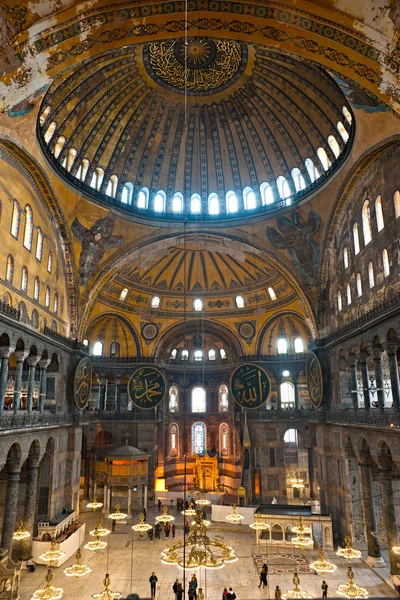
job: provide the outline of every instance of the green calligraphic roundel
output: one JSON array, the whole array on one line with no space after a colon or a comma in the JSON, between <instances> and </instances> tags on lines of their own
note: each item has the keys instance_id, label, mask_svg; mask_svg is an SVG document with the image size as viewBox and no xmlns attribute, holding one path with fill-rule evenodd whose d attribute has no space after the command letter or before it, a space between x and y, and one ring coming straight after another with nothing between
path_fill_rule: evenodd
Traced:
<instances>
[{"instance_id":1,"label":"green calligraphic roundel","mask_svg":"<svg viewBox=\"0 0 400 600\"><path fill-rule=\"evenodd\" d=\"M306 362L306 377L309 394L312 402L315 407L320 407L322 403L323 399L323 378L321 366L318 358L314 352L310 351L307 355Z\"/></svg>"},{"instance_id":2,"label":"green calligraphic roundel","mask_svg":"<svg viewBox=\"0 0 400 600\"><path fill-rule=\"evenodd\" d=\"M234 371L231 377L230 386L232 395L237 404L244 408L253 409L260 408L267 400L270 392L271 386L268 374L258 365L246 363L238 366Z\"/></svg>"},{"instance_id":3,"label":"green calligraphic roundel","mask_svg":"<svg viewBox=\"0 0 400 600\"><path fill-rule=\"evenodd\" d=\"M135 406L142 409L150 409L154 408L160 404L164 398L166 390L166 380L160 370L151 366L146 366L138 368L132 375L128 384L128 394L130 399Z\"/></svg>"},{"instance_id":4,"label":"green calligraphic roundel","mask_svg":"<svg viewBox=\"0 0 400 600\"><path fill-rule=\"evenodd\" d=\"M91 396L92 382L92 365L90 359L86 356L80 360L76 369L74 379L74 400L76 407L80 410L84 410Z\"/></svg>"}]
</instances>

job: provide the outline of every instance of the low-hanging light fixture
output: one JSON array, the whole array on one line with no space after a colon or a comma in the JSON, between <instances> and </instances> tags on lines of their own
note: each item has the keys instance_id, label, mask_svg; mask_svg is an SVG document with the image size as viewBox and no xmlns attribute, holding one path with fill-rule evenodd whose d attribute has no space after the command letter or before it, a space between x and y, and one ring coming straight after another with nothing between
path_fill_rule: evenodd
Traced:
<instances>
[{"instance_id":1,"label":"low-hanging light fixture","mask_svg":"<svg viewBox=\"0 0 400 600\"><path fill-rule=\"evenodd\" d=\"M140 516L140 521L139 523L132 526L132 530L139 532L141 536L152 528L152 525L149 524L145 522L145 518L143 513L141 513Z\"/></svg>"},{"instance_id":2,"label":"low-hanging light fixture","mask_svg":"<svg viewBox=\"0 0 400 600\"><path fill-rule=\"evenodd\" d=\"M305 487L304 481L301 477L300 479L298 472L296 471L293 478L290 481L292 487L295 488L301 489Z\"/></svg>"},{"instance_id":3,"label":"low-hanging light fixture","mask_svg":"<svg viewBox=\"0 0 400 600\"><path fill-rule=\"evenodd\" d=\"M24 524L22 520L19 520L17 528L13 535L13 540L20 541L27 539L31 537L31 534L25 529L24 528Z\"/></svg>"},{"instance_id":4,"label":"low-hanging light fixture","mask_svg":"<svg viewBox=\"0 0 400 600\"><path fill-rule=\"evenodd\" d=\"M105 586L103 591L99 593L92 594L91 599L94 600L116 600L120 598L121 597L121 593L110 590L109 587L111 583L111 580L109 574L107 573L104 580L103 579L104 586Z\"/></svg>"},{"instance_id":5,"label":"low-hanging light fixture","mask_svg":"<svg viewBox=\"0 0 400 600\"><path fill-rule=\"evenodd\" d=\"M296 570L293 577L293 589L289 590L281 596L286 600L296 599L303 600L311 599L314 597L307 592L308 591L301 590L300 585L300 580Z\"/></svg>"},{"instance_id":6,"label":"low-hanging light fixture","mask_svg":"<svg viewBox=\"0 0 400 600\"><path fill-rule=\"evenodd\" d=\"M107 546L107 542L102 541L100 540L100 536L96 536L96 540L94 541L87 542L84 546L85 549L95 552L105 549Z\"/></svg>"},{"instance_id":7,"label":"low-hanging light fixture","mask_svg":"<svg viewBox=\"0 0 400 600\"><path fill-rule=\"evenodd\" d=\"M191 502L188 503L188 508L180 512L184 515L187 516L192 517L196 515L196 511L193 507L193 503Z\"/></svg>"},{"instance_id":8,"label":"low-hanging light fixture","mask_svg":"<svg viewBox=\"0 0 400 600\"><path fill-rule=\"evenodd\" d=\"M258 512L254 514L254 522L248 526L256 531L262 531L268 529L270 526L262 520L262 514Z\"/></svg>"},{"instance_id":9,"label":"low-hanging light fixture","mask_svg":"<svg viewBox=\"0 0 400 600\"><path fill-rule=\"evenodd\" d=\"M239 513L237 513L237 506L233 504L233 508L232 513L231 513L225 516L225 519L234 524L239 524L242 519L244 519L244 516Z\"/></svg>"},{"instance_id":10,"label":"low-hanging light fixture","mask_svg":"<svg viewBox=\"0 0 400 600\"><path fill-rule=\"evenodd\" d=\"M302 514L298 518L297 525L296 525L292 528L292 532L301 535L310 535L312 532L312 528L304 525Z\"/></svg>"},{"instance_id":11,"label":"low-hanging light fixture","mask_svg":"<svg viewBox=\"0 0 400 600\"><path fill-rule=\"evenodd\" d=\"M34 592L30 600L61 600L63 593L63 588L59 588L52 585L53 576L50 566L46 575L46 585L43 589L39 589Z\"/></svg>"},{"instance_id":12,"label":"low-hanging light fixture","mask_svg":"<svg viewBox=\"0 0 400 600\"><path fill-rule=\"evenodd\" d=\"M110 530L107 529L103 527L103 522L101 516L100 518L97 525L97 526L94 530L90 531L89 534L94 537L104 537L110 534Z\"/></svg>"},{"instance_id":13,"label":"low-hanging light fixture","mask_svg":"<svg viewBox=\"0 0 400 600\"><path fill-rule=\"evenodd\" d=\"M66 556L66 553L61 550L57 549L56 548L56 540L54 537L51 541L50 549L38 556L40 557L38 558L45 562L51 563L52 562L60 559Z\"/></svg>"},{"instance_id":14,"label":"low-hanging light fixture","mask_svg":"<svg viewBox=\"0 0 400 600\"><path fill-rule=\"evenodd\" d=\"M327 574L332 574L337 570L337 566L334 564L326 560L325 552L323 547L319 547L319 558L310 563L309 567L317 573L322 575L323 577Z\"/></svg>"},{"instance_id":15,"label":"low-hanging light fixture","mask_svg":"<svg viewBox=\"0 0 400 600\"><path fill-rule=\"evenodd\" d=\"M361 557L361 552L357 550L352 547L352 542L350 536L346 536L344 540L345 546L343 547L339 547L336 553L337 555L347 559L350 561L353 559L357 559Z\"/></svg>"},{"instance_id":16,"label":"low-hanging light fixture","mask_svg":"<svg viewBox=\"0 0 400 600\"><path fill-rule=\"evenodd\" d=\"M164 526L168 523L176 519L171 515L168 514L168 507L165 505L164 505L162 514L156 517L156 521L164 524Z\"/></svg>"},{"instance_id":17,"label":"low-hanging light fixture","mask_svg":"<svg viewBox=\"0 0 400 600\"><path fill-rule=\"evenodd\" d=\"M91 508L94 512L97 509L102 507L103 505L103 503L97 501L97 498L95 494L91 502L87 504L87 508Z\"/></svg>"},{"instance_id":18,"label":"low-hanging light fixture","mask_svg":"<svg viewBox=\"0 0 400 600\"><path fill-rule=\"evenodd\" d=\"M367 589L359 586L354 582L354 573L352 569L350 560L347 571L348 579L348 583L339 585L337 589L337 593L351 599L368 598L368 593Z\"/></svg>"},{"instance_id":19,"label":"low-hanging light fixture","mask_svg":"<svg viewBox=\"0 0 400 600\"><path fill-rule=\"evenodd\" d=\"M64 574L69 577L75 577L76 581L78 581L80 577L90 574L93 570L86 564L81 564L81 550L79 547L75 556L76 562L71 566L64 569Z\"/></svg>"},{"instance_id":20,"label":"low-hanging light fixture","mask_svg":"<svg viewBox=\"0 0 400 600\"><path fill-rule=\"evenodd\" d=\"M195 504L203 507L205 506L209 506L211 503L211 501L206 498L204 494L205 493L202 493L200 499L197 500L196 499Z\"/></svg>"},{"instance_id":21,"label":"low-hanging light fixture","mask_svg":"<svg viewBox=\"0 0 400 600\"><path fill-rule=\"evenodd\" d=\"M127 518L127 514L121 512L120 508L120 504L118 504L117 503L115 512L112 513L108 515L108 519L109 518L116 521L123 520Z\"/></svg>"}]
</instances>

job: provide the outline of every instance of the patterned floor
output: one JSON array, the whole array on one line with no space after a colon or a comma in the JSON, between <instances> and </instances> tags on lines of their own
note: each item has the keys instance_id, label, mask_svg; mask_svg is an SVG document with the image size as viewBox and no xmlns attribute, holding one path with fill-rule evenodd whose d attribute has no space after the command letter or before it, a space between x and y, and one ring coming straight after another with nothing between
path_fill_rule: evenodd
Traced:
<instances>
[{"instance_id":1,"label":"patterned floor","mask_svg":"<svg viewBox=\"0 0 400 600\"><path fill-rule=\"evenodd\" d=\"M309 567L305 556L300 553L270 553L266 554L260 554L254 555L254 561L257 569L260 569L265 562L268 566L268 570L269 574L277 574L294 573L296 569L299 574L306 574L314 572Z\"/></svg>"}]
</instances>

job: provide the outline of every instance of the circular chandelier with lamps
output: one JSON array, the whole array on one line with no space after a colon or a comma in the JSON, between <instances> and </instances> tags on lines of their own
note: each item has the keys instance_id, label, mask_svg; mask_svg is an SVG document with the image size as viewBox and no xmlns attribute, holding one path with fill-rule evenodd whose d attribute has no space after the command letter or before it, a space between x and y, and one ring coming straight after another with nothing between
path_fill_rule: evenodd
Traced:
<instances>
[{"instance_id":1,"label":"circular chandelier with lamps","mask_svg":"<svg viewBox=\"0 0 400 600\"><path fill-rule=\"evenodd\" d=\"M337 589L337 593L351 599L362 598L368 598L368 593L367 589L359 586L354 582L354 573L351 566L351 563L349 563L347 571L348 579L348 583L339 585Z\"/></svg>"},{"instance_id":2,"label":"circular chandelier with lamps","mask_svg":"<svg viewBox=\"0 0 400 600\"><path fill-rule=\"evenodd\" d=\"M304 481L301 477L300 479L298 472L296 471L293 478L290 481L292 487L295 488L301 489L305 487Z\"/></svg>"},{"instance_id":3,"label":"circular chandelier with lamps","mask_svg":"<svg viewBox=\"0 0 400 600\"><path fill-rule=\"evenodd\" d=\"M24 530L24 525L22 520L19 520L17 528L13 535L13 540L20 541L27 539L31 537L31 535L25 528Z\"/></svg>"},{"instance_id":4,"label":"circular chandelier with lamps","mask_svg":"<svg viewBox=\"0 0 400 600\"><path fill-rule=\"evenodd\" d=\"M298 535L292 538L292 540L291 540L294 545L299 546L303 549L313 547L314 542L312 538L308 537L307 536L298 534L300 535Z\"/></svg>"},{"instance_id":5,"label":"circular chandelier with lamps","mask_svg":"<svg viewBox=\"0 0 400 600\"><path fill-rule=\"evenodd\" d=\"M337 569L336 565L326 560L325 552L322 546L319 549L319 559L315 560L309 564L309 568L315 571L315 572L324 576L328 574L334 573Z\"/></svg>"},{"instance_id":6,"label":"circular chandelier with lamps","mask_svg":"<svg viewBox=\"0 0 400 600\"><path fill-rule=\"evenodd\" d=\"M206 498L205 499L204 493L202 493L200 499L196 500L195 503L195 504L203 507L205 506L209 506L211 503L211 501Z\"/></svg>"},{"instance_id":7,"label":"circular chandelier with lamps","mask_svg":"<svg viewBox=\"0 0 400 600\"><path fill-rule=\"evenodd\" d=\"M108 519L109 518L116 521L123 520L127 518L127 514L121 512L120 509L120 505L118 504L117 503L115 512L108 515Z\"/></svg>"},{"instance_id":8,"label":"circular chandelier with lamps","mask_svg":"<svg viewBox=\"0 0 400 600\"><path fill-rule=\"evenodd\" d=\"M164 526L168 523L176 519L171 515L168 514L168 508L166 505L163 507L163 511L162 515L157 516L156 519L157 522L165 524L164 525Z\"/></svg>"},{"instance_id":9,"label":"circular chandelier with lamps","mask_svg":"<svg viewBox=\"0 0 400 600\"><path fill-rule=\"evenodd\" d=\"M254 516L255 521L248 526L256 531L262 531L267 529L271 526L263 521L262 520L262 514L260 513L255 513Z\"/></svg>"},{"instance_id":10,"label":"circular chandelier with lamps","mask_svg":"<svg viewBox=\"0 0 400 600\"><path fill-rule=\"evenodd\" d=\"M233 504L233 508L232 513L231 513L225 516L225 519L234 524L239 524L242 519L244 519L244 516L239 513L237 513L237 506Z\"/></svg>"},{"instance_id":11,"label":"circular chandelier with lamps","mask_svg":"<svg viewBox=\"0 0 400 600\"><path fill-rule=\"evenodd\" d=\"M94 537L104 537L110 534L110 530L107 529L103 527L103 522L101 516L100 518L97 525L97 526L94 530L90 531L89 534Z\"/></svg>"},{"instance_id":12,"label":"circular chandelier with lamps","mask_svg":"<svg viewBox=\"0 0 400 600\"><path fill-rule=\"evenodd\" d=\"M351 538L347 535L344 540L345 544L345 546L343 547L339 547L336 553L337 555L347 559L350 561L353 559L356 559L361 558L361 551L355 550L352 546Z\"/></svg>"},{"instance_id":13,"label":"circular chandelier with lamps","mask_svg":"<svg viewBox=\"0 0 400 600\"><path fill-rule=\"evenodd\" d=\"M296 599L303 600L311 599L314 597L305 591L300 589L300 580L296 571L295 572L293 578L293 585L294 585L293 589L289 590L281 596L286 600Z\"/></svg>"},{"instance_id":14,"label":"circular chandelier with lamps","mask_svg":"<svg viewBox=\"0 0 400 600\"><path fill-rule=\"evenodd\" d=\"M303 517L300 515L298 519L297 525L292 528L292 532L301 535L309 535L313 532L312 531L311 527L305 526L303 522Z\"/></svg>"},{"instance_id":15,"label":"circular chandelier with lamps","mask_svg":"<svg viewBox=\"0 0 400 600\"><path fill-rule=\"evenodd\" d=\"M103 503L97 501L97 498L95 494L91 502L87 504L87 508L91 508L94 512L97 509L102 507L103 505Z\"/></svg>"},{"instance_id":16,"label":"circular chandelier with lamps","mask_svg":"<svg viewBox=\"0 0 400 600\"><path fill-rule=\"evenodd\" d=\"M99 536L96 536L96 540L94 541L87 542L84 546L84 548L91 551L96 552L99 550L105 549L107 546L107 542L101 541Z\"/></svg>"},{"instance_id":17,"label":"circular chandelier with lamps","mask_svg":"<svg viewBox=\"0 0 400 600\"><path fill-rule=\"evenodd\" d=\"M108 573L107 573L104 580L103 579L104 586L105 586L103 591L99 593L92 594L91 599L94 600L116 600L120 598L121 597L121 593L110 590L109 587L111 583L110 577Z\"/></svg>"},{"instance_id":18,"label":"circular chandelier with lamps","mask_svg":"<svg viewBox=\"0 0 400 600\"><path fill-rule=\"evenodd\" d=\"M43 589L39 589L34 592L30 600L61 600L63 593L63 588L59 588L52 585L51 583L53 579L53 575L50 566L46 575L46 585Z\"/></svg>"},{"instance_id":19,"label":"circular chandelier with lamps","mask_svg":"<svg viewBox=\"0 0 400 600\"><path fill-rule=\"evenodd\" d=\"M39 559L43 560L41 561L52 563L50 562L58 560L66 556L66 553L60 550L56 550L56 540L54 537L51 541L50 549L40 555L39 554Z\"/></svg>"},{"instance_id":20,"label":"circular chandelier with lamps","mask_svg":"<svg viewBox=\"0 0 400 600\"><path fill-rule=\"evenodd\" d=\"M151 529L152 529L152 525L145 523L144 513L140 513L140 522L137 524L132 526L132 530L138 532L142 535Z\"/></svg>"},{"instance_id":21,"label":"circular chandelier with lamps","mask_svg":"<svg viewBox=\"0 0 400 600\"><path fill-rule=\"evenodd\" d=\"M190 516L192 517L196 515L196 511L193 507L193 503L191 502L188 503L188 508L180 512L184 515L186 516Z\"/></svg>"},{"instance_id":22,"label":"circular chandelier with lamps","mask_svg":"<svg viewBox=\"0 0 400 600\"><path fill-rule=\"evenodd\" d=\"M69 577L75 577L76 581L78 581L80 577L90 574L93 570L87 565L81 563L81 551L79 547L75 555L76 563L71 566L64 569L64 574Z\"/></svg>"}]
</instances>

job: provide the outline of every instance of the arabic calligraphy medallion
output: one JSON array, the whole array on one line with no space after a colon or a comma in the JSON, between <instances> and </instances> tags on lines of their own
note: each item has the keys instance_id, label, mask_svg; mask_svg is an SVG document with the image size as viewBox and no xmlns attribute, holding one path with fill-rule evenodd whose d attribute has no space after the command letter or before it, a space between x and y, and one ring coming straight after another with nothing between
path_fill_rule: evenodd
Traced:
<instances>
[{"instance_id":1,"label":"arabic calligraphy medallion","mask_svg":"<svg viewBox=\"0 0 400 600\"><path fill-rule=\"evenodd\" d=\"M166 389L166 382L164 376L158 368L148 366L138 368L132 375L128 384L128 394L130 399L135 406L142 409L152 409L159 405L164 398Z\"/></svg>"},{"instance_id":2,"label":"arabic calligraphy medallion","mask_svg":"<svg viewBox=\"0 0 400 600\"><path fill-rule=\"evenodd\" d=\"M92 383L92 366L89 357L85 356L79 362L76 369L74 379L74 400L76 407L80 410L84 410L90 398Z\"/></svg>"},{"instance_id":3,"label":"arabic calligraphy medallion","mask_svg":"<svg viewBox=\"0 0 400 600\"><path fill-rule=\"evenodd\" d=\"M306 377L309 394L312 402L315 407L320 407L322 403L323 397L323 378L321 366L318 358L314 352L310 351L307 355L306 362Z\"/></svg>"},{"instance_id":4,"label":"arabic calligraphy medallion","mask_svg":"<svg viewBox=\"0 0 400 600\"><path fill-rule=\"evenodd\" d=\"M238 366L234 371L231 377L230 386L232 395L237 404L244 408L253 409L259 408L267 402L271 387L268 374L258 365L246 363Z\"/></svg>"}]
</instances>

